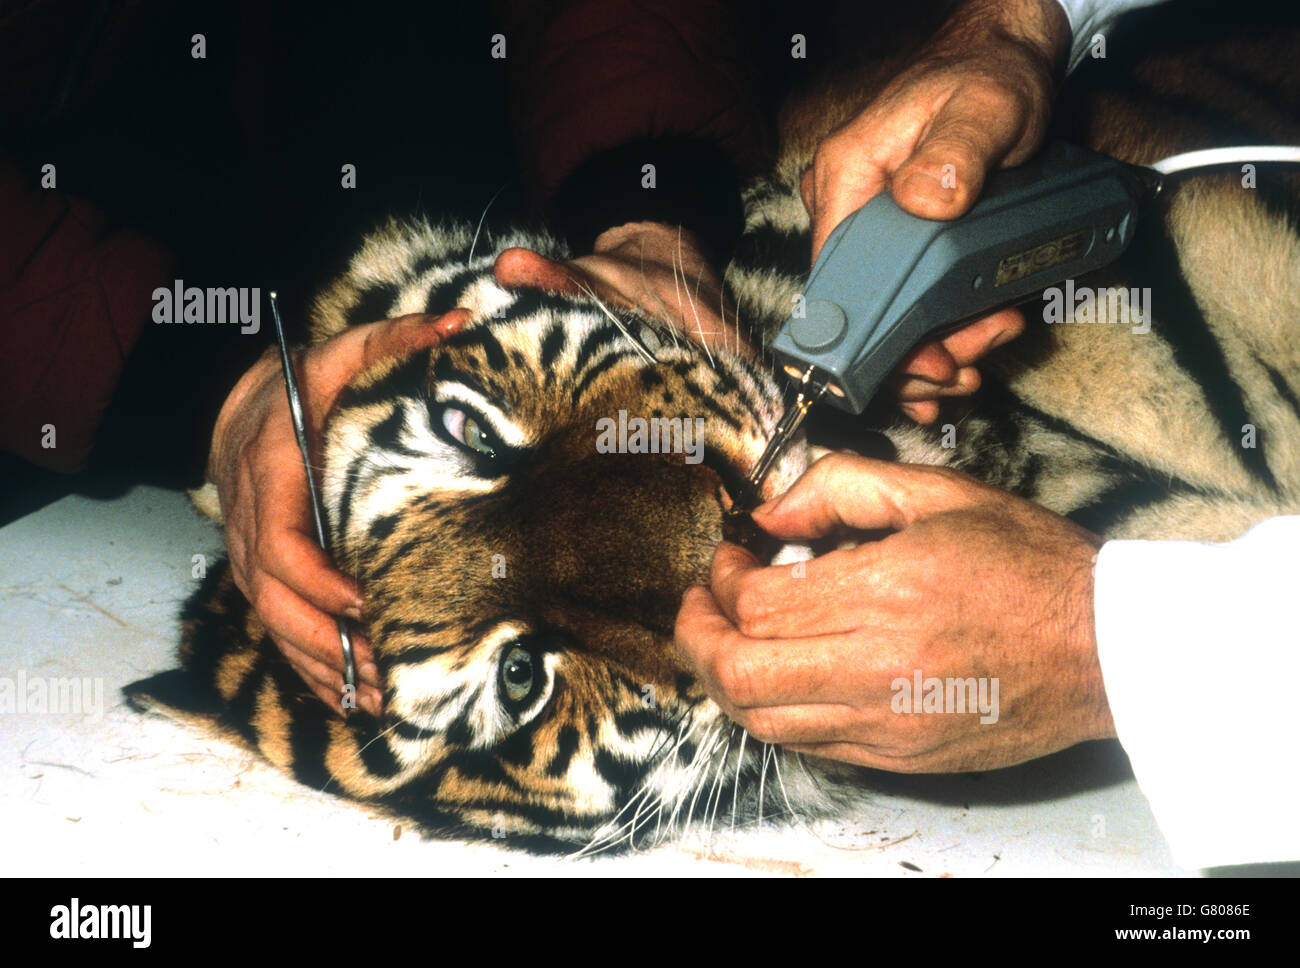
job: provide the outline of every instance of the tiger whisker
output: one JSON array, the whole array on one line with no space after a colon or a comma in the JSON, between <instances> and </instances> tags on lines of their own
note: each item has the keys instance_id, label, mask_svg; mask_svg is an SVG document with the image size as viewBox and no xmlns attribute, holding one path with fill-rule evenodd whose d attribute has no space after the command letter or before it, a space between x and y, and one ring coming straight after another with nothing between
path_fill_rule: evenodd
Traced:
<instances>
[{"instance_id":1,"label":"tiger whisker","mask_svg":"<svg viewBox=\"0 0 1300 968\"><path fill-rule=\"evenodd\" d=\"M479 219L466 262L468 265L473 262L474 251L487 214L492 205L504 190L509 183L507 182L502 185L492 197L485 207Z\"/></svg>"},{"instance_id":2,"label":"tiger whisker","mask_svg":"<svg viewBox=\"0 0 1300 968\"><path fill-rule=\"evenodd\" d=\"M713 828L721 795L723 774L734 731L729 729L726 740L726 744L718 760L714 780L709 795L706 799L704 811L707 815L711 804L713 804L713 811L708 821L706 833L706 851L711 843Z\"/></svg>"},{"instance_id":3,"label":"tiger whisker","mask_svg":"<svg viewBox=\"0 0 1300 968\"><path fill-rule=\"evenodd\" d=\"M646 289L660 306L662 313L662 320L668 328L673 341L674 350L680 349L677 334L678 326L672 322L671 313L661 297L653 289L648 283L645 272L644 248L645 244L644 236L640 240L639 251L640 269L643 282L646 283Z\"/></svg>"},{"instance_id":4,"label":"tiger whisker","mask_svg":"<svg viewBox=\"0 0 1300 968\"><path fill-rule=\"evenodd\" d=\"M778 785L787 809L791 817L799 820L803 819L799 813L790 802L787 790L781 772L779 757L774 755L772 760Z\"/></svg>"},{"instance_id":5,"label":"tiger whisker","mask_svg":"<svg viewBox=\"0 0 1300 968\"><path fill-rule=\"evenodd\" d=\"M590 287L581 284L580 288L589 296L616 327L633 346L646 362L655 364L659 362L643 343L633 335L623 322L609 309Z\"/></svg>"},{"instance_id":6,"label":"tiger whisker","mask_svg":"<svg viewBox=\"0 0 1300 968\"><path fill-rule=\"evenodd\" d=\"M684 807L683 822L688 826L696 813L696 805L701 794L705 792L707 776L715 761L717 753L723 744L725 737L725 725L720 723L713 728L708 735L707 745L702 744L687 783L684 787L680 805Z\"/></svg>"},{"instance_id":7,"label":"tiger whisker","mask_svg":"<svg viewBox=\"0 0 1300 968\"><path fill-rule=\"evenodd\" d=\"M737 766L735 779L735 783L733 789L733 800L731 806L731 831L735 831L737 805L739 801L739 793L741 774L741 766L746 743L748 736L748 732L742 728L741 733L741 739L737 759Z\"/></svg>"},{"instance_id":8,"label":"tiger whisker","mask_svg":"<svg viewBox=\"0 0 1300 968\"><path fill-rule=\"evenodd\" d=\"M731 350L728 343L727 326L727 319L725 295L725 285L720 285L719 290L719 317L722 321L723 329L723 342L724 350L735 353L739 355L741 350L739 329L737 329L737 346L734 352Z\"/></svg>"},{"instance_id":9,"label":"tiger whisker","mask_svg":"<svg viewBox=\"0 0 1300 968\"><path fill-rule=\"evenodd\" d=\"M664 754L644 784L601 829L605 829L617 823L620 817L646 799L653 790L653 782L656 774L669 767L675 754L694 731L697 724L693 722L689 723L690 728L683 731L692 708L688 708L677 718L677 737L671 750ZM622 832L629 825L625 823L602 835L597 835L586 845L574 854L568 855L565 859L576 859L607 848L622 839ZM651 758L657 755L657 751L670 741L672 734L668 733L651 754ZM634 830L637 817L641 811L639 807L631 822Z\"/></svg>"},{"instance_id":10,"label":"tiger whisker","mask_svg":"<svg viewBox=\"0 0 1300 968\"><path fill-rule=\"evenodd\" d=\"M653 788L651 784L656 774L664 770L671 765L671 756L684 743L685 737L679 733L679 737L673 748L666 757L660 760L651 776L647 778L638 796L643 802L632 818L632 829L628 837L634 836L641 814L648 806L656 818L656 833L658 832L659 824L658 818L661 813L664 796L662 792L652 800L646 796ZM683 718L689 713L688 709Z\"/></svg>"},{"instance_id":11,"label":"tiger whisker","mask_svg":"<svg viewBox=\"0 0 1300 968\"><path fill-rule=\"evenodd\" d=\"M707 745L701 744L697 749L690 764L685 767L685 782L672 789L662 789L656 803L656 843L662 842L662 838L676 829L677 816L684 798L685 792L690 790L694 784L693 777L706 761ZM663 810L670 795L674 801L673 813L669 818L666 831L663 824ZM674 749L674 754L695 730L696 725L692 723L692 728L684 735Z\"/></svg>"},{"instance_id":12,"label":"tiger whisker","mask_svg":"<svg viewBox=\"0 0 1300 968\"><path fill-rule=\"evenodd\" d=\"M693 299L689 290L687 291L688 301L697 320L697 329L701 330L702 336L702 329L696 304L699 300L699 291L702 281L704 269L702 265L697 274ZM730 352L727 340L726 321L720 293L720 309L719 316L722 327L721 333L723 341L723 348L725 352ZM717 368L715 363L713 368Z\"/></svg>"},{"instance_id":13,"label":"tiger whisker","mask_svg":"<svg viewBox=\"0 0 1300 968\"><path fill-rule=\"evenodd\" d=\"M721 726L715 726L710 734L708 752L702 763L706 764L709 762L716 748L716 743L720 741L721 737ZM695 810L696 804L700 795L703 791L703 782L700 782L695 785L695 791L686 813L687 823L691 817L695 816ZM701 771L697 771L701 774L699 778L702 781L707 774L707 764ZM682 803L686 799L683 796ZM681 803L678 804L680 809Z\"/></svg>"},{"instance_id":14,"label":"tiger whisker","mask_svg":"<svg viewBox=\"0 0 1300 968\"><path fill-rule=\"evenodd\" d=\"M354 752L353 757L358 760L365 749L377 742L389 733L396 729L397 725L396 721L393 725L382 730L374 737ZM333 781L335 777L330 778L319 792L325 793Z\"/></svg>"},{"instance_id":15,"label":"tiger whisker","mask_svg":"<svg viewBox=\"0 0 1300 968\"><path fill-rule=\"evenodd\" d=\"M618 818L635 804L637 797L633 797L616 815L600 827L589 842L577 851L566 856L564 860L574 860L593 855L609 848L622 839L622 833L627 827L627 823L615 826Z\"/></svg>"},{"instance_id":16,"label":"tiger whisker","mask_svg":"<svg viewBox=\"0 0 1300 968\"><path fill-rule=\"evenodd\" d=\"M678 242L677 249L673 256L674 283L678 293L678 301L680 306L682 290L685 290L687 301L695 318L700 340L710 364L711 368L716 369L717 365L705 338L699 314L686 283L684 257L682 250L681 227L678 226ZM678 286L679 258L680 262L681 285Z\"/></svg>"}]
</instances>

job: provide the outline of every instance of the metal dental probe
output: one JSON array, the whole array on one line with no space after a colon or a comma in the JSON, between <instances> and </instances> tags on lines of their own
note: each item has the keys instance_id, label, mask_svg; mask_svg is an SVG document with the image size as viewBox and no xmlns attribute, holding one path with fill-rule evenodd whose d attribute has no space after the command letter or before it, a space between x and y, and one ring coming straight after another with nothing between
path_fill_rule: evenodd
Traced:
<instances>
[{"instance_id":1,"label":"metal dental probe","mask_svg":"<svg viewBox=\"0 0 1300 968\"><path fill-rule=\"evenodd\" d=\"M762 454L745 480L746 493L739 497L738 505L750 504L750 507L738 507L739 512L750 510L762 501L760 488L772 465L801 426L813 404L820 400L827 389L826 383L811 383L815 368L809 365L798 382L798 393L793 403L783 414Z\"/></svg>"},{"instance_id":2,"label":"metal dental probe","mask_svg":"<svg viewBox=\"0 0 1300 968\"><path fill-rule=\"evenodd\" d=\"M795 400L783 414L765 448L743 483L741 491L733 497L733 502L723 518L723 535L726 540L742 545L761 558L770 559L779 547L778 543L758 527L749 513L762 502L760 487L772 465L800 427L812 406L826 391L826 384L810 384L814 370L810 365L798 383L799 389Z\"/></svg>"},{"instance_id":3,"label":"metal dental probe","mask_svg":"<svg viewBox=\"0 0 1300 968\"><path fill-rule=\"evenodd\" d=\"M316 487L308 446L304 412L287 345L278 308L277 293L271 290L268 294L271 305L291 418L298 445L302 458L318 541L328 555L329 550L323 514ZM344 659L344 684L355 696L356 688L356 674L353 647L349 631L344 619L336 618Z\"/></svg>"}]
</instances>

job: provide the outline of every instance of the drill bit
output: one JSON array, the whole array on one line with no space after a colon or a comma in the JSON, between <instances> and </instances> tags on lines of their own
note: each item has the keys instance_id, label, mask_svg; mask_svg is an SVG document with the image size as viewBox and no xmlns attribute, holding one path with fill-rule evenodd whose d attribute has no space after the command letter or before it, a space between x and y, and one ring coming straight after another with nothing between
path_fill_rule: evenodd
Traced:
<instances>
[{"instance_id":1,"label":"drill bit","mask_svg":"<svg viewBox=\"0 0 1300 968\"><path fill-rule=\"evenodd\" d=\"M759 528L749 513L761 503L761 486L776 459L798 431L812 406L826 391L826 385L812 382L813 367L809 367L799 380L797 397L782 416L764 450L743 483L741 493L733 495L733 502L723 519L723 533L725 540L742 545L762 560L769 562L781 543Z\"/></svg>"},{"instance_id":2,"label":"drill bit","mask_svg":"<svg viewBox=\"0 0 1300 968\"><path fill-rule=\"evenodd\" d=\"M737 501L741 511L748 512L761 503L761 486L772 466L800 428L813 404L820 400L826 391L826 384L811 382L814 368L810 366L803 374L799 381L796 399L783 415L764 450L746 478L745 493L739 496Z\"/></svg>"}]
</instances>

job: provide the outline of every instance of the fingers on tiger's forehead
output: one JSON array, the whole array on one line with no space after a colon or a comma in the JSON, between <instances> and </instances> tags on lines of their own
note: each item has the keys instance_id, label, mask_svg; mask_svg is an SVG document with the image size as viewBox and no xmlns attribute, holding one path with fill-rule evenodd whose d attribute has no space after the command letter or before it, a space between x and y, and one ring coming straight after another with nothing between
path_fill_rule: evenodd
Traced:
<instances>
[{"instance_id":1,"label":"fingers on tiger's forehead","mask_svg":"<svg viewBox=\"0 0 1300 968\"><path fill-rule=\"evenodd\" d=\"M410 314L378 325L376 330L366 338L363 351L362 368L366 369L388 358L405 355L441 343L462 329L472 319L468 309L457 308L438 317L424 314Z\"/></svg>"},{"instance_id":2,"label":"fingers on tiger's forehead","mask_svg":"<svg viewBox=\"0 0 1300 968\"><path fill-rule=\"evenodd\" d=\"M515 247L504 250L497 258L494 265L494 276L498 284L508 288L525 286L540 288L547 291L577 294L582 292L581 286L568 267L526 248Z\"/></svg>"}]
</instances>

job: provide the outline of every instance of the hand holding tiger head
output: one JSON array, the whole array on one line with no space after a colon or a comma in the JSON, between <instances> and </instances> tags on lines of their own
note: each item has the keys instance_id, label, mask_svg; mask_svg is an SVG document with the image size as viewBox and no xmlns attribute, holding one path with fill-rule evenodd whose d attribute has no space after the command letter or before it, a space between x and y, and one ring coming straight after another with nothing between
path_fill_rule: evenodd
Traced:
<instances>
[{"instance_id":1,"label":"hand holding tiger head","mask_svg":"<svg viewBox=\"0 0 1300 968\"><path fill-rule=\"evenodd\" d=\"M233 576L285 657L320 698L337 710L342 687L343 657L333 614L359 618L363 603L356 583L336 570L312 534L305 477L290 420L279 358L272 348L242 377L223 405L214 430L207 475L218 488ZM416 315L359 326L305 350L297 364L311 441L318 442L322 424L342 388L358 374L384 359L439 342L465 324L469 314L459 310L437 318ZM377 715L381 705L380 683L368 643L354 637L359 678L358 704Z\"/></svg>"},{"instance_id":2,"label":"hand holding tiger head","mask_svg":"<svg viewBox=\"0 0 1300 968\"><path fill-rule=\"evenodd\" d=\"M535 286L551 291L592 294L610 306L634 309L670 325L698 343L753 357L755 352L726 299L718 273L704 257L694 236L680 227L650 222L628 223L608 229L595 239L592 253L560 263L523 248L507 249L498 259L495 272L497 280L503 287Z\"/></svg>"}]
</instances>

